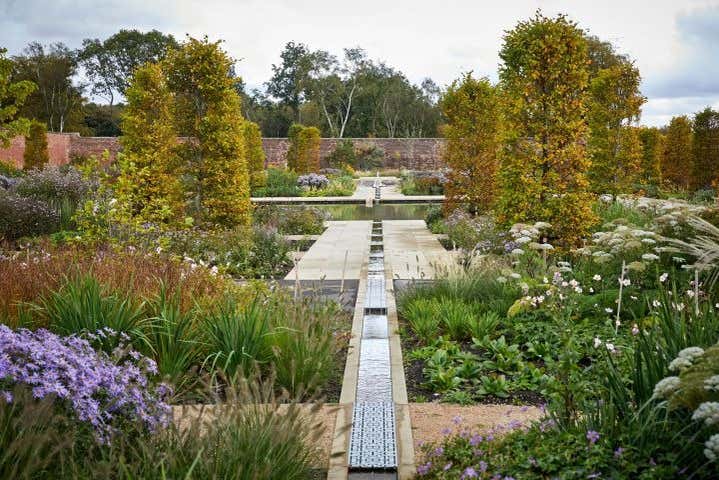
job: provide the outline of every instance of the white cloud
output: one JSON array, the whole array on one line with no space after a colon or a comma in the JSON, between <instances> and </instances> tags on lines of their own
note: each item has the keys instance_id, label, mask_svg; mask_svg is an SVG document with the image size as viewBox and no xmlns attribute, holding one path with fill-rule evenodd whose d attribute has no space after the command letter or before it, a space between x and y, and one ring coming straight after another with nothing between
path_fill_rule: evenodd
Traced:
<instances>
[{"instance_id":1,"label":"white cloud","mask_svg":"<svg viewBox=\"0 0 719 480\"><path fill-rule=\"evenodd\" d=\"M645 107L644 122L653 124L677 114L694 112L719 98L719 64L716 60L719 47L719 0L606 0L602 2L559 0L519 0L500 2L473 0L367 0L363 2L345 3L334 0L291 1L287 0L57 0L50 2L35 0L0 0L0 43L16 53L31 40L45 42L61 41L76 48L83 38L108 36L121 28L158 29L181 38L187 33L224 39L226 48L240 62L237 69L249 86L259 86L270 76L272 63L277 63L284 44L292 39L339 55L344 47L361 45L372 58L383 60L417 82L428 75L444 86L468 69L496 80L503 32L531 16L538 7L547 15L564 12L593 34L614 42L621 51L635 58L644 78L644 92L651 99Z\"/></svg>"}]
</instances>

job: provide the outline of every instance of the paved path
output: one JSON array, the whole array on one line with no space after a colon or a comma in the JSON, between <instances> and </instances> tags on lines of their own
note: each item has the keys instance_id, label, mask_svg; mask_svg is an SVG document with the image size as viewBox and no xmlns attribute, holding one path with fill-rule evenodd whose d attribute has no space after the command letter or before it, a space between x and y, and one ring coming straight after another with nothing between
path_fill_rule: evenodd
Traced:
<instances>
[{"instance_id":1,"label":"paved path","mask_svg":"<svg viewBox=\"0 0 719 480\"><path fill-rule=\"evenodd\" d=\"M422 278L429 279L434 278L436 268L447 268L452 264L451 255L439 242L436 237L427 228L424 220L387 220L383 222L385 260L390 263L394 279L418 279Z\"/></svg>"},{"instance_id":2,"label":"paved path","mask_svg":"<svg viewBox=\"0 0 719 480\"><path fill-rule=\"evenodd\" d=\"M369 253L369 245L371 226L371 221L329 221L325 223L328 228L301 258L297 266L300 280L341 280L345 255L347 251L347 262L344 279L359 279L360 271ZM284 279L293 280L297 278L294 268Z\"/></svg>"}]
</instances>

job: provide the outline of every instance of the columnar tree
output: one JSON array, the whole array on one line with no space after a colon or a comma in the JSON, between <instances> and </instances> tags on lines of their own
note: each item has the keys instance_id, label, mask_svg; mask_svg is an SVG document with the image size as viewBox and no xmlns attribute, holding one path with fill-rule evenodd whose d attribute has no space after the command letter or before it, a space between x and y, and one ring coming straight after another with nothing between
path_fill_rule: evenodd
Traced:
<instances>
[{"instance_id":1,"label":"columnar tree","mask_svg":"<svg viewBox=\"0 0 719 480\"><path fill-rule=\"evenodd\" d=\"M447 122L442 131L447 140L444 158L449 168L448 179L445 190L445 209L448 213L458 207L463 207L474 213L485 212L492 208L496 193L496 179L498 164L500 109L498 93L487 78L476 79L469 73L451 84L441 100L441 107Z\"/></svg>"},{"instance_id":2,"label":"columnar tree","mask_svg":"<svg viewBox=\"0 0 719 480\"><path fill-rule=\"evenodd\" d=\"M287 133L288 141L288 148L286 154L286 167L290 170L297 171L299 158L298 155L298 149L299 135L305 127L301 124L293 123L289 128Z\"/></svg>"},{"instance_id":3,"label":"columnar tree","mask_svg":"<svg viewBox=\"0 0 719 480\"><path fill-rule=\"evenodd\" d=\"M587 46L581 30L563 15L548 19L538 12L533 19L519 23L515 29L506 33L501 51L500 83L506 104L506 148L503 155L500 173L501 189L497 212L499 220L505 224L522 221L541 220L551 222L554 232L566 246L578 244L587 233L594 220L586 175L589 165L585 145L588 131L585 119L588 78Z\"/></svg>"},{"instance_id":4,"label":"columnar tree","mask_svg":"<svg viewBox=\"0 0 719 480\"><path fill-rule=\"evenodd\" d=\"M693 169L692 132L691 122L687 116L678 116L672 118L666 132L666 143L664 156L662 162L662 175L664 179L674 186L687 189L689 187Z\"/></svg>"},{"instance_id":5,"label":"columnar tree","mask_svg":"<svg viewBox=\"0 0 719 480\"><path fill-rule=\"evenodd\" d=\"M297 172L303 174L307 173L318 172L320 168L320 148L321 134L319 129L315 127L306 127L298 134L298 167Z\"/></svg>"},{"instance_id":6,"label":"columnar tree","mask_svg":"<svg viewBox=\"0 0 719 480\"><path fill-rule=\"evenodd\" d=\"M249 224L251 211L249 196L248 168L246 160L240 99L235 88L235 80L230 74L233 63L229 56L220 48L220 42L210 42L206 37L201 40L190 38L179 49L171 51L164 62L170 90L175 94L175 116L178 133L191 139L180 146L180 154L186 164L185 171L192 203L191 210L200 221L230 225Z\"/></svg>"},{"instance_id":7,"label":"columnar tree","mask_svg":"<svg viewBox=\"0 0 719 480\"><path fill-rule=\"evenodd\" d=\"M288 136L289 145L286 157L287 168L294 171L299 174L304 174L319 171L320 163L320 131L315 127L307 127L300 124L294 124L289 127Z\"/></svg>"},{"instance_id":8,"label":"columnar tree","mask_svg":"<svg viewBox=\"0 0 719 480\"><path fill-rule=\"evenodd\" d=\"M264 166L266 156L262 147L262 139L259 126L255 122L245 121L243 128L248 167L250 187L252 189L260 188L266 185L266 178Z\"/></svg>"},{"instance_id":9,"label":"columnar tree","mask_svg":"<svg viewBox=\"0 0 719 480\"><path fill-rule=\"evenodd\" d=\"M11 139L16 136L27 133L31 122L20 116L19 111L25 101L32 92L36 89L36 85L29 81L13 81L12 76L13 66L13 62L6 57L6 49L0 47L0 146L7 147Z\"/></svg>"},{"instance_id":10,"label":"columnar tree","mask_svg":"<svg viewBox=\"0 0 719 480\"><path fill-rule=\"evenodd\" d=\"M657 188L661 183L661 164L665 143L664 135L656 127L641 127L639 131L639 135L642 146L642 161L640 179L640 184L645 187Z\"/></svg>"},{"instance_id":11,"label":"columnar tree","mask_svg":"<svg viewBox=\"0 0 719 480\"><path fill-rule=\"evenodd\" d=\"M639 180L641 164L640 155L634 155L633 150L637 145L636 133L631 127L632 122L637 121L641 113L641 106L645 100L639 91L641 79L638 69L628 60L619 56L616 64L598 71L591 80L589 90L588 116L590 132L588 146L591 162L589 177L592 189L599 193L617 193L627 191Z\"/></svg>"},{"instance_id":12,"label":"columnar tree","mask_svg":"<svg viewBox=\"0 0 719 480\"><path fill-rule=\"evenodd\" d=\"M692 186L693 190L704 189L712 187L719 178L719 112L708 107L695 115L693 123L693 153L694 161L693 165Z\"/></svg>"},{"instance_id":13,"label":"columnar tree","mask_svg":"<svg viewBox=\"0 0 719 480\"><path fill-rule=\"evenodd\" d=\"M116 186L119 208L127 219L133 218L142 222L156 222L175 225L184 219L185 213L183 187L181 183L181 164L176 151L178 143L173 121L172 103L173 98L161 68L158 64L149 63L136 70L130 85L126 90L127 106L123 116L122 127L124 134L120 139L123 151L119 159L120 173Z\"/></svg>"},{"instance_id":14,"label":"columnar tree","mask_svg":"<svg viewBox=\"0 0 719 480\"><path fill-rule=\"evenodd\" d=\"M33 121L29 127L29 131L25 138L25 149L23 155L23 170L40 169L49 162L49 158L47 138L47 128L43 122Z\"/></svg>"}]
</instances>

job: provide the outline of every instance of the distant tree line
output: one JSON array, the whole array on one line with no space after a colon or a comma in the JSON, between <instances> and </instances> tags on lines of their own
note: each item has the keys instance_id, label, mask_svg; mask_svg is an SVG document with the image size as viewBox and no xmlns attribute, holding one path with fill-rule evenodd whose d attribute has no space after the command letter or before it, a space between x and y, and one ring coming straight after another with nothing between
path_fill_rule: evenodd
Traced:
<instances>
[{"instance_id":1,"label":"distant tree line","mask_svg":"<svg viewBox=\"0 0 719 480\"><path fill-rule=\"evenodd\" d=\"M230 74L235 80L235 89L241 95L243 116L259 124L263 136L286 137L292 123L300 123L318 128L323 137L435 137L442 117L438 105L440 89L430 78L417 85L410 82L404 74L382 62L369 59L364 51L359 47L345 49L341 59L325 51L309 49L305 44L289 42L282 51L280 63L272 66L272 75L262 88L248 91L244 81L235 74L234 64L230 66ZM33 41L18 55L12 57L12 81L32 81L37 87L23 105L21 115L45 123L49 132L79 132L83 135L106 136L121 136L121 117L125 107L126 91L136 69L149 62L161 61L169 52L178 48L178 43L172 36L156 31L121 30L106 39L84 39L80 48L74 50L61 43L45 45Z\"/></svg>"}]
</instances>

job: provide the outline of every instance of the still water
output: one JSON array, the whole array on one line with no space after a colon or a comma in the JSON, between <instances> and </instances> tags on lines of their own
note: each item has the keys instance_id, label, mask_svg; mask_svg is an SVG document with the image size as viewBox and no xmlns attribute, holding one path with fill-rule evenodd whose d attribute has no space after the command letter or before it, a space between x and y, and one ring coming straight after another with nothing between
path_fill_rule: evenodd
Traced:
<instances>
[{"instance_id":1,"label":"still water","mask_svg":"<svg viewBox=\"0 0 719 480\"><path fill-rule=\"evenodd\" d=\"M332 220L371 220L375 219L392 220L407 220L424 219L429 208L437 204L401 204L381 203L369 208L362 204L333 204L313 205L313 207L327 212L330 216Z\"/></svg>"}]
</instances>

